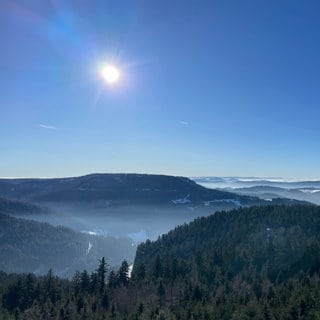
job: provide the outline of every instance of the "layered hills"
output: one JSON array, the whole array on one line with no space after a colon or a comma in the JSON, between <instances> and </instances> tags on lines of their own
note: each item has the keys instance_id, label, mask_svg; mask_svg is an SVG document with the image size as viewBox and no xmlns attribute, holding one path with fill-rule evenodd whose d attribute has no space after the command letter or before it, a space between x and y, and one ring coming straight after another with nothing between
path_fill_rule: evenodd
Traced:
<instances>
[{"instance_id":1,"label":"layered hills","mask_svg":"<svg viewBox=\"0 0 320 320\"><path fill-rule=\"evenodd\" d=\"M32 272L41 274L50 268L62 276L69 275L76 269L92 269L100 257L105 256L112 266L118 265L123 258L132 263L136 244L147 239L154 239L178 225L188 222L199 216L205 216L222 209L230 209L244 206L278 204L292 204L300 202L287 199L276 199L269 201L250 196L234 194L230 192L208 189L187 178L159 175L133 174L95 174L81 177L52 179L0 179L0 192L1 236L0 240L1 254L0 270L19 272ZM37 221L14 219L13 216L32 219Z\"/></svg>"},{"instance_id":2,"label":"layered hills","mask_svg":"<svg viewBox=\"0 0 320 320\"><path fill-rule=\"evenodd\" d=\"M301 201L307 201L320 205L320 180L306 181L293 181L280 178L273 178L265 179L250 177L243 178L237 177L199 177L197 178L193 178L194 181L206 187L248 196L258 197L262 199L272 199L279 198L295 199Z\"/></svg>"}]
</instances>

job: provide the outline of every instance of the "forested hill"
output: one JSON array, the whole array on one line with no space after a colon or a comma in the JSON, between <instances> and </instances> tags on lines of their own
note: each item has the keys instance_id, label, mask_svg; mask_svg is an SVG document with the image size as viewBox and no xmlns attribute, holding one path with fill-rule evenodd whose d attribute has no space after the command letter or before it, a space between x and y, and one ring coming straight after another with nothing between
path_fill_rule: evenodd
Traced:
<instances>
[{"instance_id":1,"label":"forested hill","mask_svg":"<svg viewBox=\"0 0 320 320\"><path fill-rule=\"evenodd\" d=\"M105 255L110 265L119 265L125 255L133 259L135 249L129 239L118 239L111 237L101 237L77 232L65 227L55 227L46 223L42 223L30 220L20 219L14 218L0 213L0 270L8 272L32 272L36 274L45 274L51 268L54 273L63 277L72 276L76 270L81 270L86 269L91 272L96 266L98 259Z\"/></svg>"},{"instance_id":2,"label":"forested hill","mask_svg":"<svg viewBox=\"0 0 320 320\"><path fill-rule=\"evenodd\" d=\"M140 174L91 174L85 176L70 178L40 179L0 179L0 195L13 199L23 200L35 202L75 204L80 203L93 203L102 202L108 206L114 205L131 205L135 204L150 205L163 205L176 207L186 205L199 205L208 207L224 204L230 207L234 207L242 205L254 205L267 204L268 202L255 197L240 195L228 192L204 188L188 178L162 175ZM283 199L282 200L276 199L274 203L281 201L286 204L290 204L291 200Z\"/></svg>"},{"instance_id":3,"label":"forested hill","mask_svg":"<svg viewBox=\"0 0 320 320\"><path fill-rule=\"evenodd\" d=\"M140 279L153 279L155 284L154 291L158 293L159 304L163 304L164 314L175 319L310 319L320 319L320 298L318 293L320 288L320 206L268 206L246 208L217 213L210 217L200 218L189 224L179 227L153 242L148 241L138 247L133 275L139 284Z\"/></svg>"},{"instance_id":4,"label":"forested hill","mask_svg":"<svg viewBox=\"0 0 320 320\"><path fill-rule=\"evenodd\" d=\"M177 228L153 242L148 241L139 246L132 277L128 277L128 263L124 260L118 271L111 271L107 276L105 260L101 259L98 269L90 275L85 271L76 274L70 282L52 276L52 272L41 278L36 278L31 275L7 275L0 272L0 319L72 319L163 320L180 320L185 319L196 320L320 320L320 208L315 206L264 206L239 209L228 212L220 212L206 218L200 218L189 224Z\"/></svg>"},{"instance_id":5,"label":"forested hill","mask_svg":"<svg viewBox=\"0 0 320 320\"><path fill-rule=\"evenodd\" d=\"M199 218L192 223L177 227L172 231L153 242L148 241L140 245L137 249L134 272L143 263L148 272L153 272L153 268L159 258L163 264L167 260L169 264L176 259L184 264L186 271L190 272L190 277L195 271L202 280L209 271L220 267L231 276L241 273L251 277L254 273L271 277L277 277L280 271L284 273L299 271L302 267L305 271L318 271L320 259L320 255L314 255L315 249L319 244L320 234L320 206L266 206L262 207L243 208L225 212L218 212L211 216Z\"/></svg>"}]
</instances>

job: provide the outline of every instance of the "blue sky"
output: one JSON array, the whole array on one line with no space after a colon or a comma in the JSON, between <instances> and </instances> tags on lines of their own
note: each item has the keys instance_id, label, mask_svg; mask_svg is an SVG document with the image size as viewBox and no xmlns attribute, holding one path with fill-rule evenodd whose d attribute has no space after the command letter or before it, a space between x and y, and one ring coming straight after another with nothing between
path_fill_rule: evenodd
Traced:
<instances>
[{"instance_id":1,"label":"blue sky","mask_svg":"<svg viewBox=\"0 0 320 320\"><path fill-rule=\"evenodd\" d=\"M320 85L320 36L319 1L276 0L162 1L151 0L137 1L79 0L75 1L39 0L2 0L0 6L0 149L0 176L13 177L71 176L97 172L134 172L157 173L191 176L211 175L230 176L278 176L301 179L320 179L319 117ZM109 86L102 78L98 67L105 63L113 64L120 69L121 77L117 85Z\"/></svg>"}]
</instances>

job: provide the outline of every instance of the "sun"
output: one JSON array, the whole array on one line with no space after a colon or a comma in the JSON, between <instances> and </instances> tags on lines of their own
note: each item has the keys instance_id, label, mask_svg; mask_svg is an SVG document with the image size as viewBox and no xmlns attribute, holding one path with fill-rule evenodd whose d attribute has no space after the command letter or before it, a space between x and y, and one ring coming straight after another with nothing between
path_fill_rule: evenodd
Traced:
<instances>
[{"instance_id":1,"label":"sun","mask_svg":"<svg viewBox=\"0 0 320 320\"><path fill-rule=\"evenodd\" d=\"M120 72L115 66L109 65L107 65L102 68L101 73L102 76L105 81L110 84L113 84L119 81L120 76Z\"/></svg>"}]
</instances>

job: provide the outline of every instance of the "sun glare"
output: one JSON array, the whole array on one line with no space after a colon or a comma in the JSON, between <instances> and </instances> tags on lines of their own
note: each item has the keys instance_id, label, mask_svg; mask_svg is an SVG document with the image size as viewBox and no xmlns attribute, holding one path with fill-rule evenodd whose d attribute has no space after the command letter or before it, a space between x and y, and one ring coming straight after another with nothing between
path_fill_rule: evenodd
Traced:
<instances>
[{"instance_id":1,"label":"sun glare","mask_svg":"<svg viewBox=\"0 0 320 320\"><path fill-rule=\"evenodd\" d=\"M120 77L120 73L119 70L115 67L111 65L107 65L102 68L101 74L105 81L111 84L117 83Z\"/></svg>"}]
</instances>

